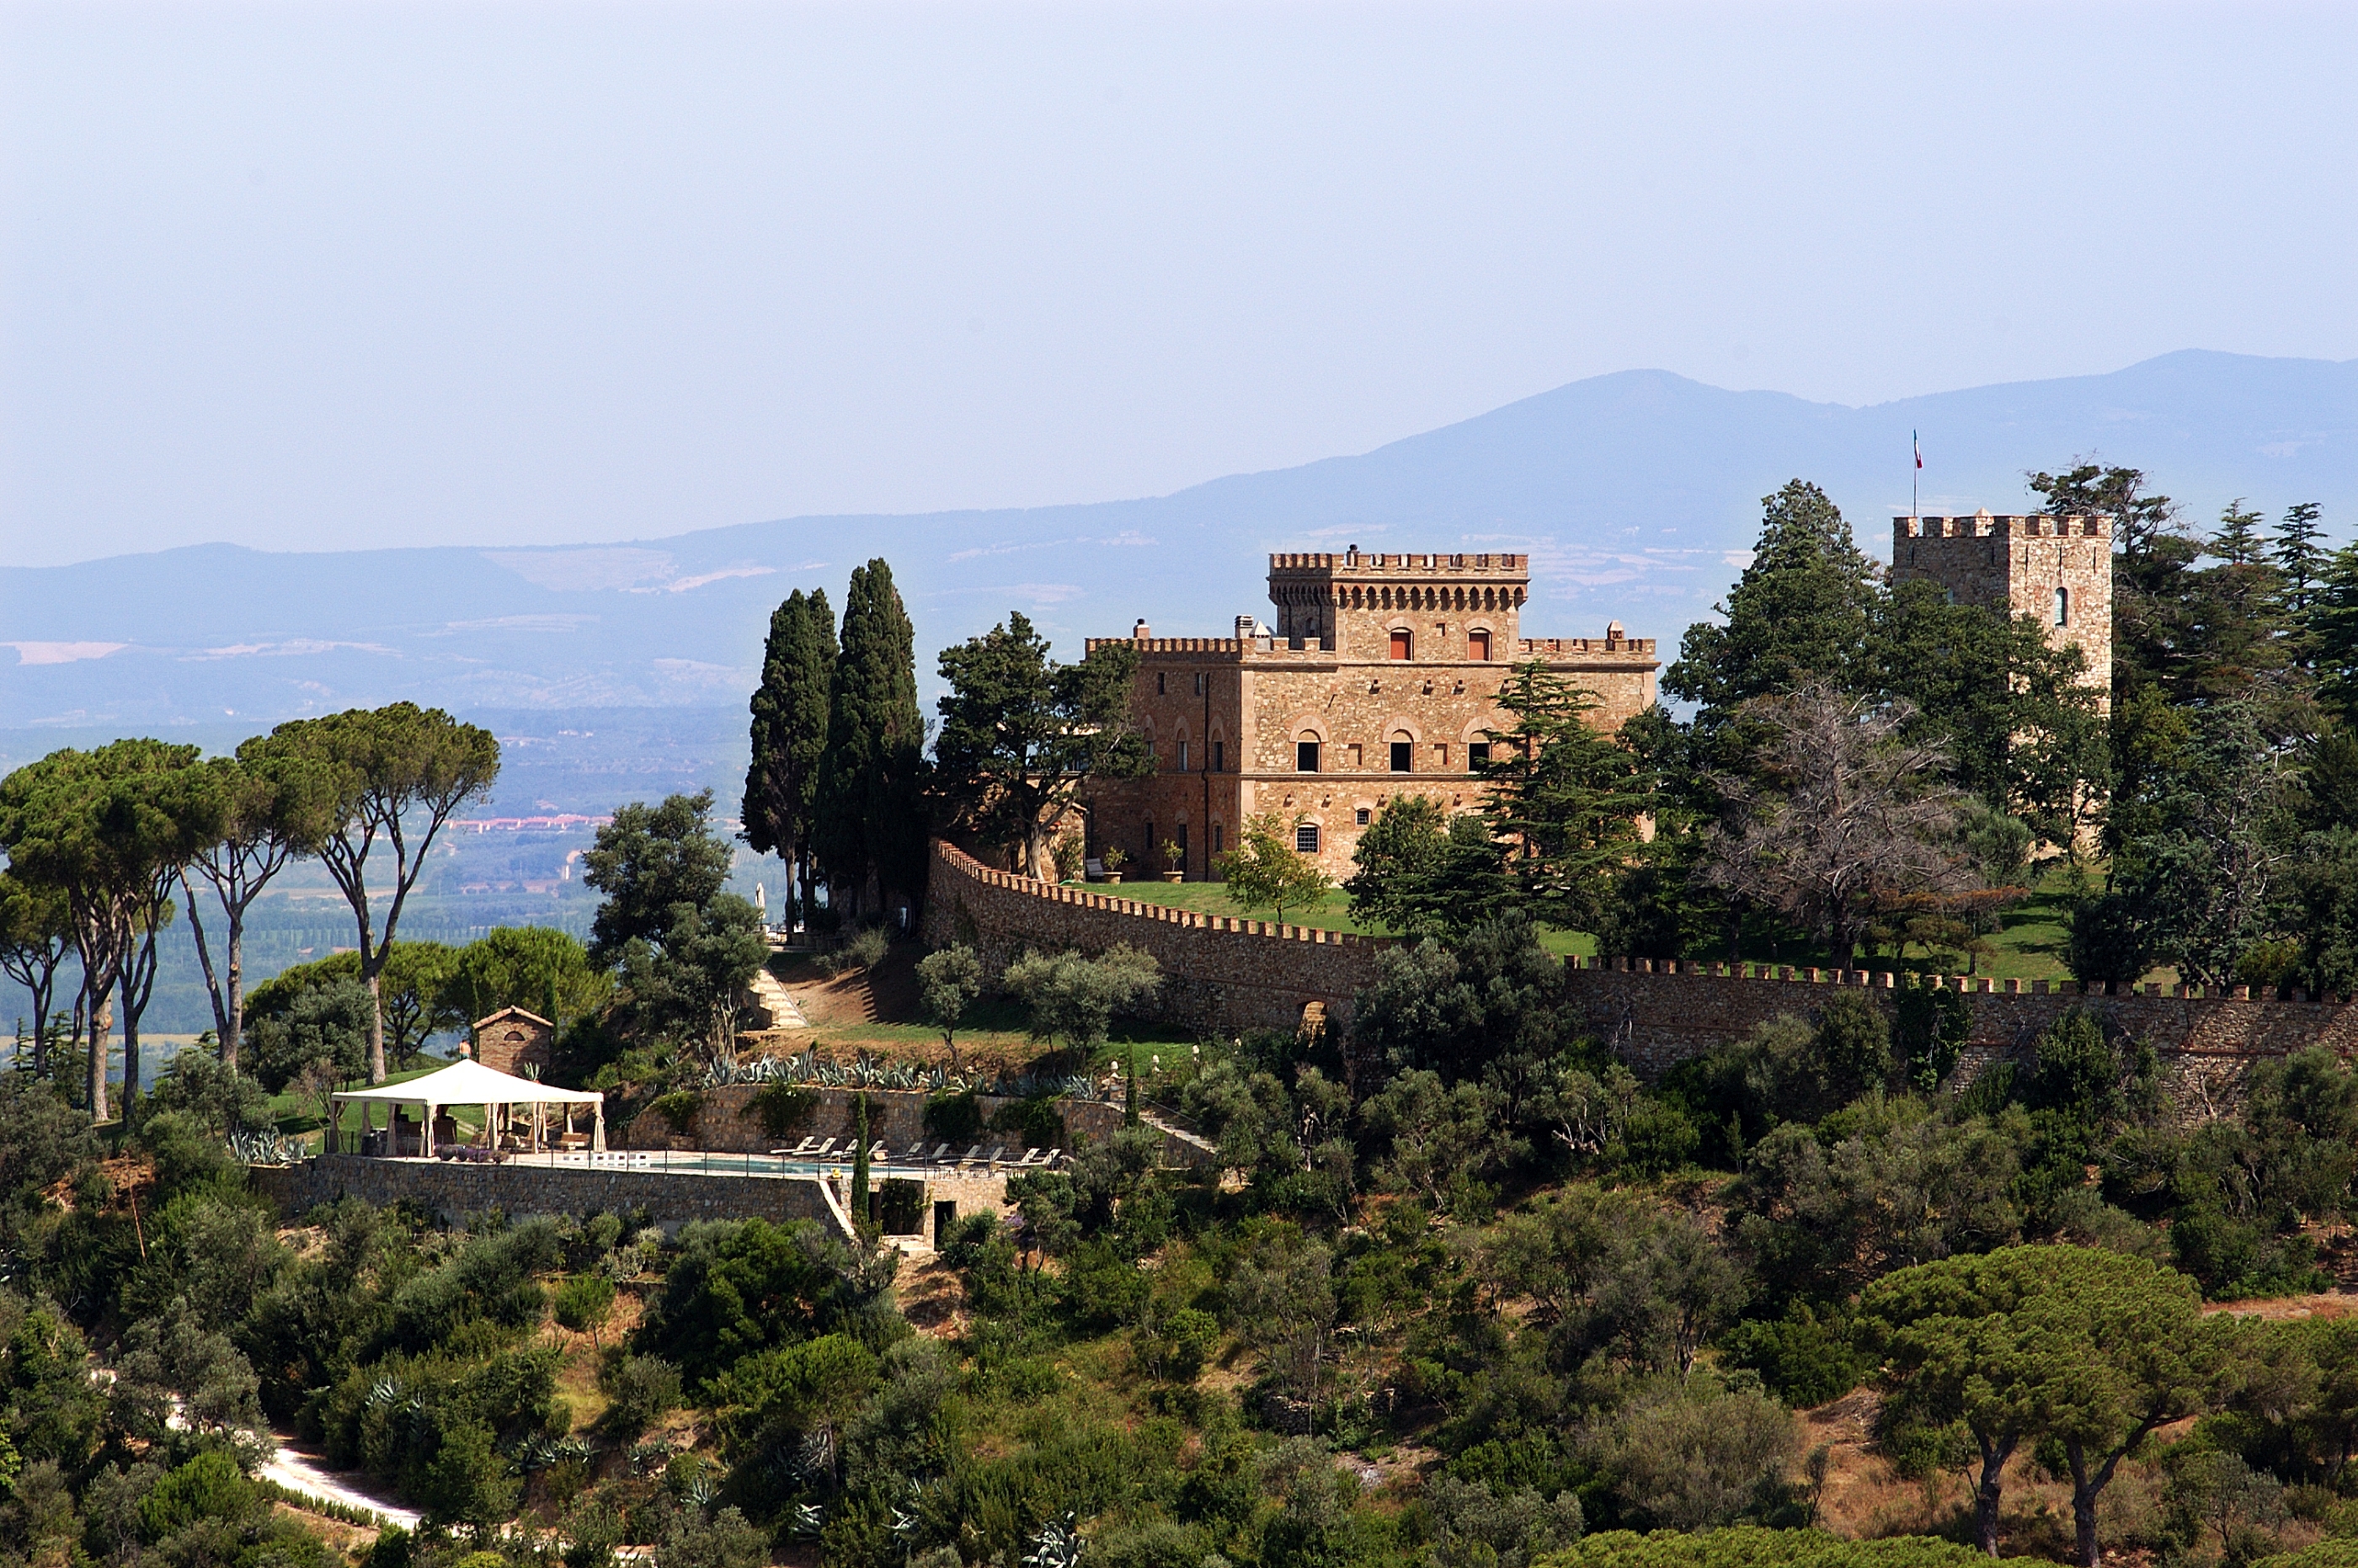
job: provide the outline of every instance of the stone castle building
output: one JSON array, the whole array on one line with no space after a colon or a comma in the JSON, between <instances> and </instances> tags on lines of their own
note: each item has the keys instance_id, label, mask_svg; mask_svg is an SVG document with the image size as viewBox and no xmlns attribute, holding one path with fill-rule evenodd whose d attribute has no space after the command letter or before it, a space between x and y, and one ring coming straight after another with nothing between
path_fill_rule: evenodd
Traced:
<instances>
[{"instance_id":1,"label":"stone castle building","mask_svg":"<svg viewBox=\"0 0 2358 1568\"><path fill-rule=\"evenodd\" d=\"M1947 590L1954 600L2033 617L2045 629L2051 646L2077 645L2087 661L2086 684L2098 689L2103 708L2109 712L2113 626L2112 519L2104 516L1994 515L1985 509L1971 516L1895 516L1891 581L1928 580Z\"/></svg>"},{"instance_id":2,"label":"stone castle building","mask_svg":"<svg viewBox=\"0 0 2358 1568\"><path fill-rule=\"evenodd\" d=\"M1591 721L1613 729L1656 700L1655 642L1628 637L1617 622L1599 638L1527 639L1519 616L1529 591L1529 557L1506 554L1365 554L1354 547L1341 554L1279 554L1270 557L1269 592L1278 618L1274 631L1244 615L1230 638L1153 638L1141 620L1130 641L1141 655L1130 711L1152 752L1154 773L1143 778L1099 781L1089 800L1087 855L1118 845L1128 858L1124 875L1142 878L1166 870L1165 843L1179 847L1178 869L1191 881L1211 877L1213 858L1234 846L1238 825L1252 815L1272 812L1292 826L1296 847L1337 880L1348 876L1357 838L1391 797L1424 794L1456 810L1476 804L1488 731L1510 723L1495 700L1513 665L1539 660L1591 693L1599 705Z\"/></svg>"}]
</instances>

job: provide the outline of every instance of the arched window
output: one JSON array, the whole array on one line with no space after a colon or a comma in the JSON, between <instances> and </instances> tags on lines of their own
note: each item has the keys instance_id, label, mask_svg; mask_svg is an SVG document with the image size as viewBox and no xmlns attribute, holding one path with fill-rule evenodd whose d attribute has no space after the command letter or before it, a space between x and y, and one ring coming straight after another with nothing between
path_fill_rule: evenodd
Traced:
<instances>
[{"instance_id":1,"label":"arched window","mask_svg":"<svg viewBox=\"0 0 2358 1568\"><path fill-rule=\"evenodd\" d=\"M2054 624L2059 627L2069 626L2069 588L2060 586L2055 589L2054 607Z\"/></svg>"},{"instance_id":2,"label":"arched window","mask_svg":"<svg viewBox=\"0 0 2358 1568\"><path fill-rule=\"evenodd\" d=\"M1491 635L1488 631L1477 629L1470 633L1468 638L1468 657L1475 662L1487 662L1491 656Z\"/></svg>"},{"instance_id":3,"label":"arched window","mask_svg":"<svg viewBox=\"0 0 2358 1568\"><path fill-rule=\"evenodd\" d=\"M1390 633L1390 658L1395 661L1407 661L1412 658L1412 633L1406 630L1394 630Z\"/></svg>"},{"instance_id":4,"label":"arched window","mask_svg":"<svg viewBox=\"0 0 2358 1568\"><path fill-rule=\"evenodd\" d=\"M1390 770L1395 773L1408 773L1413 770L1413 740L1404 731L1395 731L1390 742Z\"/></svg>"},{"instance_id":5,"label":"arched window","mask_svg":"<svg viewBox=\"0 0 2358 1568\"><path fill-rule=\"evenodd\" d=\"M1297 771L1305 773L1316 773L1319 770L1320 743L1314 735L1305 735L1297 741Z\"/></svg>"}]
</instances>

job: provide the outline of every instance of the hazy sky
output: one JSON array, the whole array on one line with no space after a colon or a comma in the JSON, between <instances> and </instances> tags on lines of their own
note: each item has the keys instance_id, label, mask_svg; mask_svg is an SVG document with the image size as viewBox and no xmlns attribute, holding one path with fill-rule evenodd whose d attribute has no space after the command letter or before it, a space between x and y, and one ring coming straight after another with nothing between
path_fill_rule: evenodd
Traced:
<instances>
[{"instance_id":1,"label":"hazy sky","mask_svg":"<svg viewBox=\"0 0 2358 1568\"><path fill-rule=\"evenodd\" d=\"M219 538L279 547L615 539L814 512L1016 504L1135 495L1378 445L1582 376L1639 366L1853 404L1994 381L2104 371L2178 347L2343 359L2358 354L2358 8L1631 6L368 5L108 6L0 5L0 562L37 565Z\"/></svg>"}]
</instances>

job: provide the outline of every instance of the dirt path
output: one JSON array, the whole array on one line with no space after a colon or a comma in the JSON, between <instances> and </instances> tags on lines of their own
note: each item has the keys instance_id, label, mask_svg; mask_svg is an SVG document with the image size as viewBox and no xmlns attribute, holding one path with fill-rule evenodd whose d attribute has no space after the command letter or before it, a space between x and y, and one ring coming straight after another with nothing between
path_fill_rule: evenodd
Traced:
<instances>
[{"instance_id":1,"label":"dirt path","mask_svg":"<svg viewBox=\"0 0 2358 1568\"><path fill-rule=\"evenodd\" d=\"M407 1530L416 1530L421 1516L416 1511L358 1490L346 1473L329 1471L319 1457L294 1448L292 1434L281 1432L273 1434L278 1445L276 1456L261 1467L261 1475L299 1496L371 1510Z\"/></svg>"}]
</instances>

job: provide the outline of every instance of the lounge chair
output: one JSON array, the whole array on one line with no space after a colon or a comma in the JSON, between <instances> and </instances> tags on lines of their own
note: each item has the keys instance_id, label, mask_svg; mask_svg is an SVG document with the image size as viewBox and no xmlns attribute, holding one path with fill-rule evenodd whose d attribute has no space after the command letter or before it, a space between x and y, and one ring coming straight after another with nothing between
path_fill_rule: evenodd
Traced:
<instances>
[{"instance_id":1,"label":"lounge chair","mask_svg":"<svg viewBox=\"0 0 2358 1568\"><path fill-rule=\"evenodd\" d=\"M952 1148L950 1144L945 1142L936 1146L932 1154L928 1157L932 1162L938 1163L945 1162L949 1155Z\"/></svg>"},{"instance_id":2,"label":"lounge chair","mask_svg":"<svg viewBox=\"0 0 2358 1568\"><path fill-rule=\"evenodd\" d=\"M980 1154L982 1146L978 1144L971 1147L957 1162L961 1165L968 1164L975 1162Z\"/></svg>"},{"instance_id":3,"label":"lounge chair","mask_svg":"<svg viewBox=\"0 0 2358 1568\"><path fill-rule=\"evenodd\" d=\"M988 1164L994 1168L1003 1162L1005 1154L1005 1146L994 1146L989 1158Z\"/></svg>"}]
</instances>

